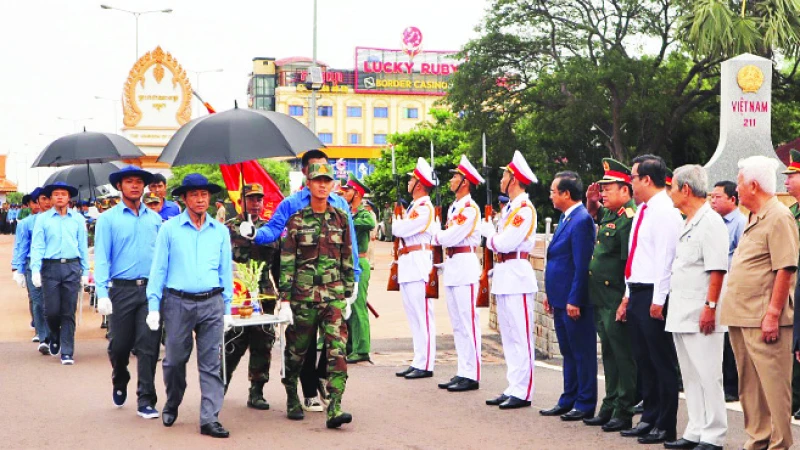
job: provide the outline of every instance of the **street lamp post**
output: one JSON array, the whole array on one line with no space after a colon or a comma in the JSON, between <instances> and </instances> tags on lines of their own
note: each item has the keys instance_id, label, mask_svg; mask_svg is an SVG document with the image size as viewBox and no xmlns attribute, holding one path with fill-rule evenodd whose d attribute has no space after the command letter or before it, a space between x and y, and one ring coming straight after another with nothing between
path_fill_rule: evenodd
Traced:
<instances>
[{"instance_id":1,"label":"street lamp post","mask_svg":"<svg viewBox=\"0 0 800 450\"><path fill-rule=\"evenodd\" d=\"M139 31L139 17L146 14L155 13L163 13L168 14L174 11L170 8L159 10L135 11L131 11L103 4L101 4L100 7L106 10L114 10L131 14L135 17L135 29L136 43L135 47L136 49L136 55L135 60L138 60L139 56L139 43L138 39Z\"/></svg>"},{"instance_id":2,"label":"street lamp post","mask_svg":"<svg viewBox=\"0 0 800 450\"><path fill-rule=\"evenodd\" d=\"M117 104L122 102L120 100L106 97L98 96L93 97L98 100L103 100L111 102L114 113L114 125L112 131L113 133L117 133L119 128L118 127L119 122L118 121L118 111Z\"/></svg>"}]
</instances>

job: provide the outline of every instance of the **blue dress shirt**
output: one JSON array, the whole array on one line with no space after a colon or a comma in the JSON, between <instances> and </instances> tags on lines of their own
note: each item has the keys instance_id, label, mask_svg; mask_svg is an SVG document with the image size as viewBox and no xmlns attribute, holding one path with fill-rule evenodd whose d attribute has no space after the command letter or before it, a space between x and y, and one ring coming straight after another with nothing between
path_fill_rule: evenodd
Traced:
<instances>
[{"instance_id":1,"label":"blue dress shirt","mask_svg":"<svg viewBox=\"0 0 800 450\"><path fill-rule=\"evenodd\" d=\"M303 208L310 204L310 194L309 190L304 188L281 201L269 221L258 229L254 241L258 245L265 245L277 241L281 236L285 228L286 223L290 217ZM359 263L358 249L356 243L356 235L350 207L346 200L339 196L332 193L329 197L329 201L331 205L346 212L348 216L348 220L351 236L353 259L355 270L355 283L359 282L361 270Z\"/></svg>"},{"instance_id":2,"label":"blue dress shirt","mask_svg":"<svg viewBox=\"0 0 800 450\"><path fill-rule=\"evenodd\" d=\"M12 261L12 270L16 270L22 273L25 272L27 261L30 255L30 250L31 240L36 218L38 214L31 215L18 222L15 237Z\"/></svg>"},{"instance_id":3,"label":"blue dress shirt","mask_svg":"<svg viewBox=\"0 0 800 450\"><path fill-rule=\"evenodd\" d=\"M169 288L190 293L203 293L219 287L224 289L222 294L225 304L225 313L229 315L233 289L232 266L232 251L229 230L207 213L200 231L191 222L188 212L185 211L173 219L163 223L157 237L153 262L151 267L147 290L147 296L149 304L149 311L159 311L163 290Z\"/></svg>"},{"instance_id":4,"label":"blue dress shirt","mask_svg":"<svg viewBox=\"0 0 800 450\"><path fill-rule=\"evenodd\" d=\"M151 269L157 236L162 223L162 217L141 203L137 214L123 202L100 215L97 220L95 231L95 269L94 274L98 298L108 298L108 282L114 279L123 279L130 280L148 277Z\"/></svg>"},{"instance_id":5,"label":"blue dress shirt","mask_svg":"<svg viewBox=\"0 0 800 450\"><path fill-rule=\"evenodd\" d=\"M725 216L723 218L728 231L729 237L728 267L730 268L733 254L738 246L747 223L747 220L738 208L738 207Z\"/></svg>"},{"instance_id":6,"label":"blue dress shirt","mask_svg":"<svg viewBox=\"0 0 800 450\"><path fill-rule=\"evenodd\" d=\"M163 220L168 220L173 217L178 216L181 212L180 207L174 202L164 199L164 203L160 212L159 213Z\"/></svg>"},{"instance_id":7,"label":"blue dress shirt","mask_svg":"<svg viewBox=\"0 0 800 450\"><path fill-rule=\"evenodd\" d=\"M54 208L39 214L34 226L31 244L30 257L31 272L35 273L40 272L43 259L67 259L80 258L84 277L88 275L89 270L88 259L88 240L85 219L80 214L68 209L66 214L62 217Z\"/></svg>"}]
</instances>

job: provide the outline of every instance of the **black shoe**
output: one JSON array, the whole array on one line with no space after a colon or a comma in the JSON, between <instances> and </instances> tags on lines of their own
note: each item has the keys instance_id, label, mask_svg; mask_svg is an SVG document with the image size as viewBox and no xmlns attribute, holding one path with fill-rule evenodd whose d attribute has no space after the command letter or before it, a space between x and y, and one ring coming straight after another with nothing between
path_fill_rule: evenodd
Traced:
<instances>
[{"instance_id":1,"label":"black shoe","mask_svg":"<svg viewBox=\"0 0 800 450\"><path fill-rule=\"evenodd\" d=\"M585 419L589 419L594 417L594 411L581 411L577 409L572 409L572 410L560 416L561 420L566 421L579 421Z\"/></svg>"},{"instance_id":2,"label":"black shoe","mask_svg":"<svg viewBox=\"0 0 800 450\"><path fill-rule=\"evenodd\" d=\"M438 383L438 388L442 389L446 389L452 385L458 383L462 378L458 376L453 376L449 381L442 383Z\"/></svg>"},{"instance_id":3,"label":"black shoe","mask_svg":"<svg viewBox=\"0 0 800 450\"><path fill-rule=\"evenodd\" d=\"M797 420L800 420L800 409L799 409L793 414L793 418Z\"/></svg>"},{"instance_id":4,"label":"black shoe","mask_svg":"<svg viewBox=\"0 0 800 450\"><path fill-rule=\"evenodd\" d=\"M650 433L647 434L638 438L638 442L641 444L650 444L663 443L667 441L675 441L675 434L669 435L667 431L658 429L659 428L653 428Z\"/></svg>"},{"instance_id":5,"label":"black shoe","mask_svg":"<svg viewBox=\"0 0 800 450\"><path fill-rule=\"evenodd\" d=\"M433 372L425 370L413 369L410 373L406 374L405 377L407 379L415 379L428 378L433 376Z\"/></svg>"},{"instance_id":6,"label":"black shoe","mask_svg":"<svg viewBox=\"0 0 800 450\"><path fill-rule=\"evenodd\" d=\"M402 371L398 372L396 372L396 376L399 377L403 377L408 374L415 370L413 367L409 366L408 368Z\"/></svg>"},{"instance_id":7,"label":"black shoe","mask_svg":"<svg viewBox=\"0 0 800 450\"><path fill-rule=\"evenodd\" d=\"M202 435L208 435L215 438L228 438L230 434L219 422L212 422L201 426L200 431Z\"/></svg>"},{"instance_id":8,"label":"black shoe","mask_svg":"<svg viewBox=\"0 0 800 450\"><path fill-rule=\"evenodd\" d=\"M569 412L572 408L557 405L549 410L539 410L539 414L543 416L560 416Z\"/></svg>"},{"instance_id":9,"label":"black shoe","mask_svg":"<svg viewBox=\"0 0 800 450\"><path fill-rule=\"evenodd\" d=\"M176 420L178 415L177 411L173 412L168 412L165 407L165 409L161 414L163 425L166 427L170 427L174 424Z\"/></svg>"},{"instance_id":10,"label":"black shoe","mask_svg":"<svg viewBox=\"0 0 800 450\"><path fill-rule=\"evenodd\" d=\"M348 413L343 412L335 417L330 418L326 420L326 427L330 429L336 428L340 428L342 424L351 423L352 421L352 415Z\"/></svg>"},{"instance_id":11,"label":"black shoe","mask_svg":"<svg viewBox=\"0 0 800 450\"><path fill-rule=\"evenodd\" d=\"M298 408L287 411L287 418L291 420L303 420L304 418L304 413L302 409L303 408Z\"/></svg>"},{"instance_id":12,"label":"black shoe","mask_svg":"<svg viewBox=\"0 0 800 450\"><path fill-rule=\"evenodd\" d=\"M724 447L715 445L708 443L700 442L698 446L694 448L696 449L694 450L723 450L723 448Z\"/></svg>"},{"instance_id":13,"label":"black shoe","mask_svg":"<svg viewBox=\"0 0 800 450\"><path fill-rule=\"evenodd\" d=\"M626 437L638 437L643 436L649 433L653 429L653 425L645 422L639 422L636 426L630 429L620 431L621 436Z\"/></svg>"},{"instance_id":14,"label":"black shoe","mask_svg":"<svg viewBox=\"0 0 800 450\"><path fill-rule=\"evenodd\" d=\"M693 449L697 447L699 443L682 438L674 441L670 441L664 442L664 448L669 449Z\"/></svg>"},{"instance_id":15,"label":"black shoe","mask_svg":"<svg viewBox=\"0 0 800 450\"><path fill-rule=\"evenodd\" d=\"M634 408L634 414L642 414L644 411L643 401L640 401Z\"/></svg>"},{"instance_id":16,"label":"black shoe","mask_svg":"<svg viewBox=\"0 0 800 450\"><path fill-rule=\"evenodd\" d=\"M507 400L499 405L499 409L515 409L525 407L531 407L531 401L522 400L513 396L509 396Z\"/></svg>"},{"instance_id":17,"label":"black shoe","mask_svg":"<svg viewBox=\"0 0 800 450\"><path fill-rule=\"evenodd\" d=\"M632 427L632 422L630 419L626 420L617 418L612 418L609 422L602 426L602 430L605 432L616 432L631 429Z\"/></svg>"},{"instance_id":18,"label":"black shoe","mask_svg":"<svg viewBox=\"0 0 800 450\"><path fill-rule=\"evenodd\" d=\"M739 399L738 394L727 394L726 392L725 397L725 402L728 403L739 401ZM800 410L797 410L799 411L794 414L796 414L800 413Z\"/></svg>"},{"instance_id":19,"label":"black shoe","mask_svg":"<svg viewBox=\"0 0 800 450\"><path fill-rule=\"evenodd\" d=\"M501 394L501 395L493 399L486 400L486 405L493 406L498 406L506 401L509 397L504 394Z\"/></svg>"},{"instance_id":20,"label":"black shoe","mask_svg":"<svg viewBox=\"0 0 800 450\"><path fill-rule=\"evenodd\" d=\"M601 414L591 418L584 418L583 421L584 424L590 426L603 426L607 424L612 419L610 414Z\"/></svg>"},{"instance_id":21,"label":"black shoe","mask_svg":"<svg viewBox=\"0 0 800 450\"><path fill-rule=\"evenodd\" d=\"M479 382L466 378L461 378L461 380L454 384L451 385L446 389L450 392L459 392L475 390L479 389Z\"/></svg>"}]
</instances>

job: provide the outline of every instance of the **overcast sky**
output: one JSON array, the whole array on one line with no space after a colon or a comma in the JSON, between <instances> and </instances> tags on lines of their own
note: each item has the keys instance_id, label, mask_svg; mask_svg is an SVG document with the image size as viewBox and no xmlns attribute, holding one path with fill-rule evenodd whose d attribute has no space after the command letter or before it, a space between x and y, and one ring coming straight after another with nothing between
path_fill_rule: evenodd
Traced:
<instances>
[{"instance_id":1,"label":"overcast sky","mask_svg":"<svg viewBox=\"0 0 800 450\"><path fill-rule=\"evenodd\" d=\"M153 13L139 18L139 54L143 54L159 45L174 56L189 73L191 83L196 87L197 77L191 71L223 69L221 73L201 74L200 94L218 110L230 109L235 99L245 106L247 80L254 56L312 56L312 0L2 0L0 10L0 154L10 154L6 175L27 189L45 180L48 169L24 170L51 140L86 126L88 130L111 132L114 128L114 111L121 106L108 100L96 100L95 96L119 99L129 70L135 61L135 20L131 14L99 8L101 3L133 11L173 9L171 14ZM474 29L481 21L490 0L318 0L318 58L336 68L349 69L353 67L354 48L358 45L400 49L402 30L409 25L419 27L423 34L423 48L430 50L457 50L476 35ZM94 120L72 122L57 117Z\"/></svg>"}]
</instances>

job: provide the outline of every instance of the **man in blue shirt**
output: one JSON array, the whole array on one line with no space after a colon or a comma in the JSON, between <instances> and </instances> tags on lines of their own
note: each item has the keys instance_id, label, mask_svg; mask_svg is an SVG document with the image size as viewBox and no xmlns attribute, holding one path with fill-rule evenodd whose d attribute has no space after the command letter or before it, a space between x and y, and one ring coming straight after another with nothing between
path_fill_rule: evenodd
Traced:
<instances>
[{"instance_id":1,"label":"man in blue shirt","mask_svg":"<svg viewBox=\"0 0 800 450\"><path fill-rule=\"evenodd\" d=\"M181 210L177 203L170 201L166 199L166 179L163 174L154 174L152 179L148 185L149 191L154 193L162 199L162 203L160 208L159 213L163 220L167 220L180 214Z\"/></svg>"},{"instance_id":2,"label":"man in blue shirt","mask_svg":"<svg viewBox=\"0 0 800 450\"><path fill-rule=\"evenodd\" d=\"M152 174L135 166L128 166L109 175L109 183L122 193L122 202L98 217L95 229L95 278L98 301L98 313L109 315L113 334L109 349L109 356L112 367L113 403L118 407L123 407L127 398L127 386L130 379L128 368L130 354L133 349L137 357L138 402L137 415L147 419L160 417L155 407L157 397L154 382L159 350L160 330L150 330L145 321L148 311L146 289L157 236L162 223L161 217L143 205L141 198Z\"/></svg>"},{"instance_id":3,"label":"man in blue shirt","mask_svg":"<svg viewBox=\"0 0 800 450\"><path fill-rule=\"evenodd\" d=\"M85 219L79 214L70 210L68 206L70 198L77 195L77 189L62 182L56 182L43 188L41 192L52 200L52 209L44 212L36 219L32 238L30 262L32 284L36 287L41 287L45 302L45 313L50 331L50 353L56 355L61 352L61 365L73 365L75 322L75 314L80 288L88 283L88 245Z\"/></svg>"},{"instance_id":4,"label":"man in blue shirt","mask_svg":"<svg viewBox=\"0 0 800 450\"><path fill-rule=\"evenodd\" d=\"M172 191L174 196L181 196L186 206L186 211L163 224L158 234L147 290L149 309L146 321L152 331L159 329L161 311L164 317L166 355L163 362L163 368L167 397L162 416L163 424L168 427L174 425L186 386L186 364L192 352L192 336L195 332L202 401L200 414L201 434L226 439L230 434L218 421L224 395L219 348L224 329L231 326L230 306L233 291L231 242L228 229L207 213L212 195L221 191L221 187L210 183L202 175L194 173L186 176L181 186Z\"/></svg>"},{"instance_id":5,"label":"man in blue shirt","mask_svg":"<svg viewBox=\"0 0 800 450\"><path fill-rule=\"evenodd\" d=\"M283 232L288 219L300 210L310 205L311 197L309 189L302 189L281 201L271 218L267 223L256 230L251 222L243 222L239 230L241 236L252 240L258 245L264 245L277 241ZM327 393L325 389L327 377L327 362L325 358L317 358L309 356L304 359L304 365L300 375L301 384L305 399L302 406L305 411L321 413L324 409L317 396L318 390L322 401L327 401ZM311 150L304 153L301 159L302 171L306 176L309 164L328 164L328 156L320 150ZM351 211L349 205L345 199L338 195L330 193L330 202L333 207L343 210L347 213L352 243L357 243ZM361 271L357 245L353 245L352 251L355 270L355 284L359 284ZM350 302L354 301L358 293L357 285ZM321 351L324 356L326 351L323 345ZM316 343L316 333L311 340Z\"/></svg>"},{"instance_id":6,"label":"man in blue shirt","mask_svg":"<svg viewBox=\"0 0 800 450\"><path fill-rule=\"evenodd\" d=\"M19 212L18 206L16 204L12 204L8 212L7 218L9 233L14 234L16 233L17 219Z\"/></svg>"}]
</instances>

